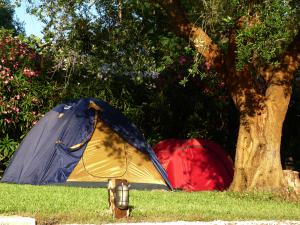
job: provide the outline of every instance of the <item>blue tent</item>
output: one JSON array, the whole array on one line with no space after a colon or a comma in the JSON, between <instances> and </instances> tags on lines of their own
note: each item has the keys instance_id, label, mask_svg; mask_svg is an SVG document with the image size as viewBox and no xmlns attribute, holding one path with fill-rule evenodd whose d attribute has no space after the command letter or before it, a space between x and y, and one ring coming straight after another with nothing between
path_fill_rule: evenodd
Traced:
<instances>
[{"instance_id":1,"label":"blue tent","mask_svg":"<svg viewBox=\"0 0 300 225\"><path fill-rule=\"evenodd\" d=\"M22 142L13 157L1 181L4 182L41 185L46 184L65 184L69 182L90 183L98 183L113 178L117 178L128 179L129 182L136 183L161 184L171 189L171 186L164 170L155 155L152 149L135 125L126 118L117 110L104 101L90 98L85 98L80 100L72 101L58 105L45 115L31 130ZM115 148L114 140L118 140L118 146L126 146L125 150L119 148ZM104 132L114 135L115 139L108 137ZM112 151L119 154L111 157ZM103 152L109 148L110 154ZM95 144L90 144L91 140L94 140ZM100 169L106 166L106 170ZM118 159L123 163L118 163ZM100 138L104 139L99 142ZM106 159L111 156L110 160ZM139 160L139 163L134 161Z\"/></svg>"}]
</instances>

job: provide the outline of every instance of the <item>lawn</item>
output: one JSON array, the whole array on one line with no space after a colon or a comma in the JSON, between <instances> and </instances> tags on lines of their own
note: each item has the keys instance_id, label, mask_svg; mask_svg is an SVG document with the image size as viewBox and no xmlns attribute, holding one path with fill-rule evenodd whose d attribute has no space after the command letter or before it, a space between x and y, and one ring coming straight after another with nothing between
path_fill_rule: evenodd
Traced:
<instances>
[{"instance_id":1,"label":"lawn","mask_svg":"<svg viewBox=\"0 0 300 225\"><path fill-rule=\"evenodd\" d=\"M229 192L198 192L190 193L177 191L173 192L154 190L130 190L130 205L132 206L131 217L123 222L152 221L166 221L187 220L185 221L232 220L300 220L300 202L283 200L270 194L240 194ZM115 222L108 209L107 192L106 188L88 188L53 186L43 186L17 185L0 183L0 215L18 215L35 217L39 223L94 223Z\"/></svg>"}]
</instances>

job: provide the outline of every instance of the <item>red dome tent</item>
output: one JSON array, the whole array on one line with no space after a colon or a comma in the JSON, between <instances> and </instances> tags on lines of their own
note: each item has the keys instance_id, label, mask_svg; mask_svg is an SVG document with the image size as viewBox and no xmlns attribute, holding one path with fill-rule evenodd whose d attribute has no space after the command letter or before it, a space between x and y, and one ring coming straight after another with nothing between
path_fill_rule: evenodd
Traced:
<instances>
[{"instance_id":1,"label":"red dome tent","mask_svg":"<svg viewBox=\"0 0 300 225\"><path fill-rule=\"evenodd\" d=\"M223 190L229 187L233 177L233 163L221 147L217 144L211 141L198 139L180 140L172 139L168 139L160 142L156 145L153 148L160 162L166 171L169 179L174 188L181 189L188 191L217 190Z\"/></svg>"}]
</instances>

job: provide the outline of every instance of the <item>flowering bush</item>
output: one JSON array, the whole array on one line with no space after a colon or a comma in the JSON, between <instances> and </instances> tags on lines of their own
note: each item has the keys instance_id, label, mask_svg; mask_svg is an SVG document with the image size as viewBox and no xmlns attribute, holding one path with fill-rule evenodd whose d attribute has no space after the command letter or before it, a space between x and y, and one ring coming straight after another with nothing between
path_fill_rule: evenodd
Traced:
<instances>
[{"instance_id":1,"label":"flowering bush","mask_svg":"<svg viewBox=\"0 0 300 225\"><path fill-rule=\"evenodd\" d=\"M31 96L31 92L32 78L39 75L38 65L39 63L39 54L36 52L26 44L22 43L20 39L12 36L10 32L6 30L1 30L0 35L0 94L0 109L1 113L0 120L1 129L0 132L3 134L11 133L12 127L16 127L19 123L26 122L25 127L22 127L22 130L28 128L33 120L35 115L28 117L28 112L35 107L28 105L25 112L20 109L24 102L29 100L27 98ZM16 135L15 131L11 135Z\"/></svg>"},{"instance_id":2,"label":"flowering bush","mask_svg":"<svg viewBox=\"0 0 300 225\"><path fill-rule=\"evenodd\" d=\"M37 43L21 37L13 37L11 32L0 28L0 164L2 164L10 158L11 152L15 150L16 145L27 132L43 114L47 110L55 104L53 100L53 94L55 93L56 85L52 82L48 81L46 76L41 74L40 66L41 56L34 47ZM0 169L0 176L1 174L1 167Z\"/></svg>"}]
</instances>

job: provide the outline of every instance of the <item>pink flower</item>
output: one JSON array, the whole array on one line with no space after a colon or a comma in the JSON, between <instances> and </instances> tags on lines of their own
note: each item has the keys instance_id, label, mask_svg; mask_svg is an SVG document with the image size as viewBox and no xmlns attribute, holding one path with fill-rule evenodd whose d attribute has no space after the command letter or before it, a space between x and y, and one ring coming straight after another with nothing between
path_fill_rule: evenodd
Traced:
<instances>
[{"instance_id":1,"label":"pink flower","mask_svg":"<svg viewBox=\"0 0 300 225\"><path fill-rule=\"evenodd\" d=\"M8 124L12 122L12 119L5 118L4 121L4 122Z\"/></svg>"},{"instance_id":2,"label":"pink flower","mask_svg":"<svg viewBox=\"0 0 300 225\"><path fill-rule=\"evenodd\" d=\"M19 64L20 63L16 62L13 64L13 68L16 69L18 68Z\"/></svg>"},{"instance_id":3,"label":"pink flower","mask_svg":"<svg viewBox=\"0 0 300 225\"><path fill-rule=\"evenodd\" d=\"M24 76L30 78L30 77L34 77L39 75L38 71L34 71L30 69L25 67L23 70L23 72Z\"/></svg>"},{"instance_id":4,"label":"pink flower","mask_svg":"<svg viewBox=\"0 0 300 225\"><path fill-rule=\"evenodd\" d=\"M204 64L204 65L206 69L206 70L210 70L211 68L211 64L210 63L206 61Z\"/></svg>"},{"instance_id":5,"label":"pink flower","mask_svg":"<svg viewBox=\"0 0 300 225\"><path fill-rule=\"evenodd\" d=\"M18 114L19 114L20 110L18 107L12 107L13 110Z\"/></svg>"},{"instance_id":6,"label":"pink flower","mask_svg":"<svg viewBox=\"0 0 300 225\"><path fill-rule=\"evenodd\" d=\"M224 83L223 81L218 84L218 85L220 88L224 88L225 86L225 81Z\"/></svg>"},{"instance_id":7,"label":"pink flower","mask_svg":"<svg viewBox=\"0 0 300 225\"><path fill-rule=\"evenodd\" d=\"M206 94L212 94L213 93L211 89L207 86L205 86L202 90L203 93Z\"/></svg>"},{"instance_id":8,"label":"pink flower","mask_svg":"<svg viewBox=\"0 0 300 225\"><path fill-rule=\"evenodd\" d=\"M186 57L182 56L180 56L179 59L179 64L181 65L185 64L187 60Z\"/></svg>"}]
</instances>

